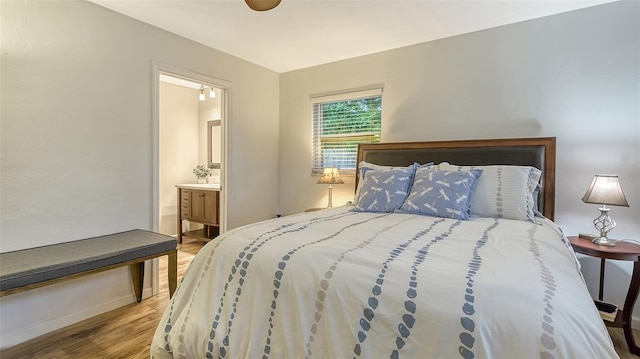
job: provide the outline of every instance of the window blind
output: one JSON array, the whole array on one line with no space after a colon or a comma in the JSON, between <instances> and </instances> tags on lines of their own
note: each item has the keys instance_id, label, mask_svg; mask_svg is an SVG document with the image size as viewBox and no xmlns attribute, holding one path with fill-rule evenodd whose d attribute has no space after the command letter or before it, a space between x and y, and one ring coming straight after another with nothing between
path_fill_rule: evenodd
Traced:
<instances>
[{"instance_id":1,"label":"window blind","mask_svg":"<svg viewBox=\"0 0 640 359\"><path fill-rule=\"evenodd\" d=\"M373 143L380 142L382 101L382 88L318 97L312 97L312 163L312 174L322 174L324 167L335 167L340 169L341 174L355 174L358 143Z\"/></svg>"}]
</instances>

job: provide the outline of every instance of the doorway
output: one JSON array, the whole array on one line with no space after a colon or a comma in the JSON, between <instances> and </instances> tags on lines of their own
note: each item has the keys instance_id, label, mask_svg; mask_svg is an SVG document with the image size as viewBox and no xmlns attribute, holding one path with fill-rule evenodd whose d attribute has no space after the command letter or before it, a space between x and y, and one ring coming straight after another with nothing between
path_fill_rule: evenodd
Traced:
<instances>
[{"instance_id":1,"label":"doorway","mask_svg":"<svg viewBox=\"0 0 640 359\"><path fill-rule=\"evenodd\" d=\"M220 198L219 209L220 233L226 232L227 222L227 144L229 123L228 110L230 82L164 64L153 63L153 192L152 229L157 232L170 235L177 235L178 204L176 184L197 183L193 170L197 165L203 165L209 168L211 173L209 180L220 184ZM153 294L157 294L159 281L157 260L152 267Z\"/></svg>"}]
</instances>

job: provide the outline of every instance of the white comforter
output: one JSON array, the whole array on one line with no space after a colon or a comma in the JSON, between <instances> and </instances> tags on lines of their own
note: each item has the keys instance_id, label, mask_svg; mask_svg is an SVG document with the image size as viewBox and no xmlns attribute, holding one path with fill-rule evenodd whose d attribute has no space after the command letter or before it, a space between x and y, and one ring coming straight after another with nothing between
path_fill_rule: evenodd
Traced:
<instances>
[{"instance_id":1,"label":"white comforter","mask_svg":"<svg viewBox=\"0 0 640 359\"><path fill-rule=\"evenodd\" d=\"M510 220L474 217L466 221L402 214L357 213L348 211L349 207L340 207L267 221L232 230L206 245L194 259L158 326L150 349L154 358L379 358L617 358L606 329L583 282L574 254L556 225L542 218L542 224Z\"/></svg>"}]
</instances>

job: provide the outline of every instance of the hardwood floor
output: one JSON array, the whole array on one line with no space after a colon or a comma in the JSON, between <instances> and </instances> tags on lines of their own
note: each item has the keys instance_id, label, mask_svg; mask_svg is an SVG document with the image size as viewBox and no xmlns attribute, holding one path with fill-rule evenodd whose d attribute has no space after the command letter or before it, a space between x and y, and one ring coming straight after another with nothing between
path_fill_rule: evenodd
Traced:
<instances>
[{"instance_id":1,"label":"hardwood floor","mask_svg":"<svg viewBox=\"0 0 640 359\"><path fill-rule=\"evenodd\" d=\"M623 330L622 328L608 328L610 334L614 343L614 347L621 359L635 359L639 358L639 357L629 352L626 342ZM640 330L634 330L634 337L636 344L640 343Z\"/></svg>"},{"instance_id":2,"label":"hardwood floor","mask_svg":"<svg viewBox=\"0 0 640 359\"><path fill-rule=\"evenodd\" d=\"M167 257L163 255L160 259L160 279L161 287L158 295L150 298L146 298L140 303L134 303L86 320L7 349L0 351L0 358L4 359L15 358L36 358L40 359L61 358L149 358L150 342L166 306L169 302L168 288L166 280L167 274ZM178 281L180 281L186 269L190 264L194 256L203 246L205 242L186 242L178 246Z\"/></svg>"},{"instance_id":3,"label":"hardwood floor","mask_svg":"<svg viewBox=\"0 0 640 359\"><path fill-rule=\"evenodd\" d=\"M134 303L45 335L0 352L0 358L4 359L15 358L36 358L40 359L61 358L149 358L150 343L158 323L169 300L166 280L161 280L160 295L145 299L140 303ZM205 243L202 242L187 242L178 246L178 279L179 281L195 255ZM622 329L614 328L609 328L615 348L621 359L639 358L632 354L628 350ZM166 278L166 256L160 259L160 279ZM640 331L634 331L636 342L640 342Z\"/></svg>"}]
</instances>

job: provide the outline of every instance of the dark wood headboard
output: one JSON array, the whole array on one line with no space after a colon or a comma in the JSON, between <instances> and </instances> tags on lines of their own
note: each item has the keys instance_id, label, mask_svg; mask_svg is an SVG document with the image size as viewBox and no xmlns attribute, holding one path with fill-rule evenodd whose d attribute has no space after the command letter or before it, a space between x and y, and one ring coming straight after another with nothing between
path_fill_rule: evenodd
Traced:
<instances>
[{"instance_id":1,"label":"dark wood headboard","mask_svg":"<svg viewBox=\"0 0 640 359\"><path fill-rule=\"evenodd\" d=\"M361 161L382 165L407 166L416 162L422 164L430 162L437 164L444 161L457 165L521 165L534 166L542 171L541 189L538 199L538 206L545 217L554 220L555 208L555 158L556 152L555 137L542 137L538 138L521 138L420 142L361 144L358 148L358 155L357 164ZM356 189L359 179L356 175Z\"/></svg>"}]
</instances>

